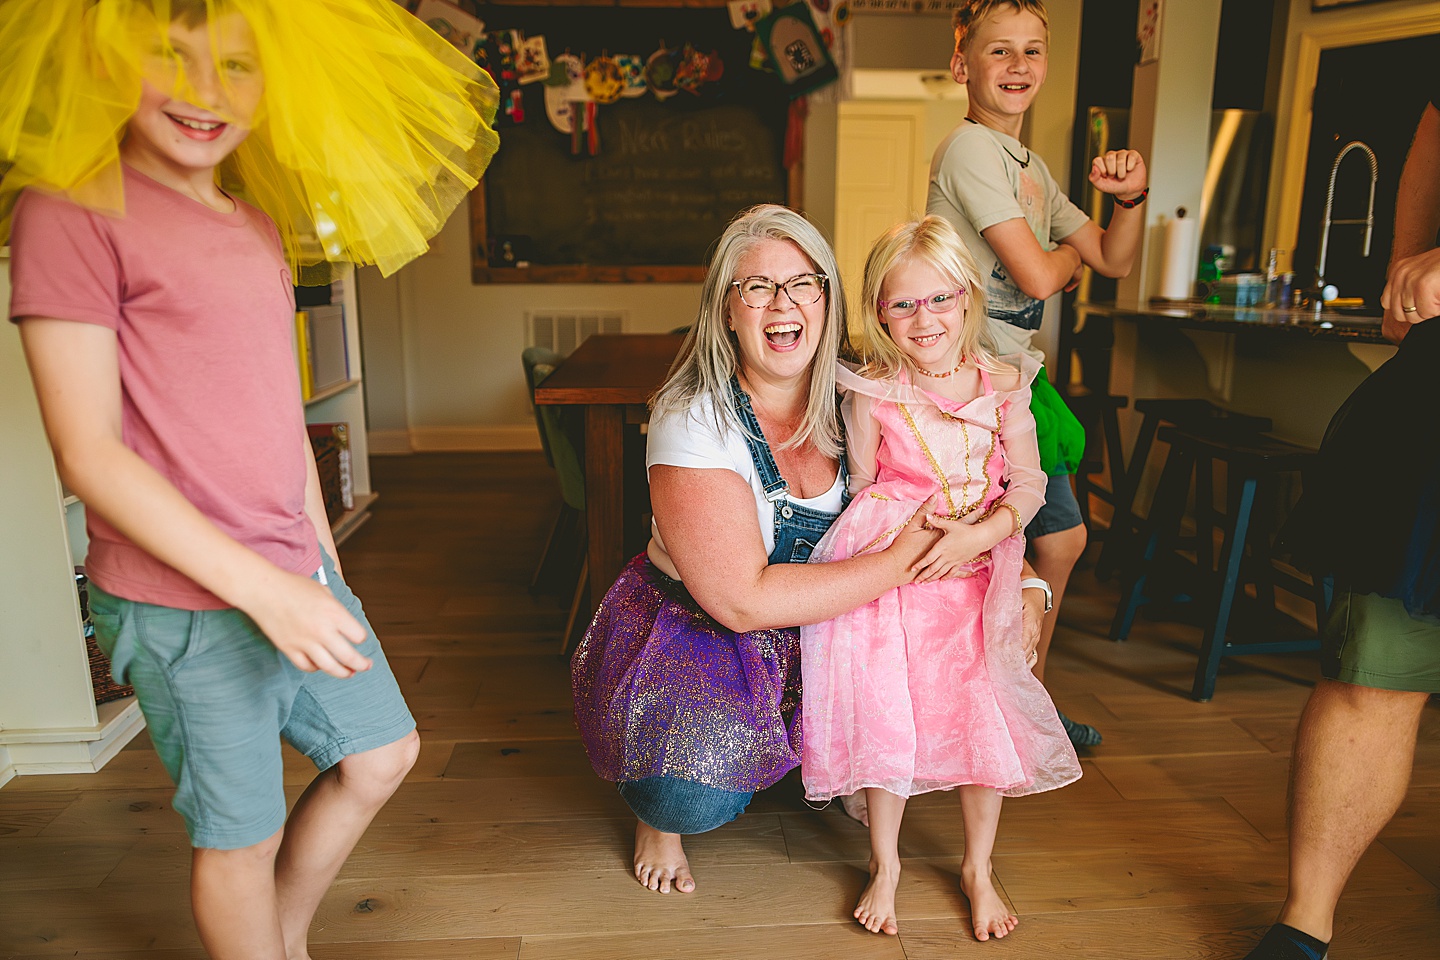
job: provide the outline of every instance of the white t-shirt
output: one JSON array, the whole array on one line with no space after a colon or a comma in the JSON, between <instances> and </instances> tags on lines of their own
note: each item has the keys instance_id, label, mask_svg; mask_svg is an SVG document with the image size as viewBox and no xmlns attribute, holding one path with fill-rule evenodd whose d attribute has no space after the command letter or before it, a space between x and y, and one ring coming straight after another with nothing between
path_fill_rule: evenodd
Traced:
<instances>
[{"instance_id":1,"label":"white t-shirt","mask_svg":"<svg viewBox=\"0 0 1440 960\"><path fill-rule=\"evenodd\" d=\"M966 120L939 145L932 161L926 213L941 216L955 226L977 263L984 285L995 355L1025 353L1043 364L1044 356L1031 342L1041 323L1045 303L1022 293L981 233L999 222L1023 217L1043 250L1053 250L1059 241L1083 227L1089 218L1064 195L1040 156L1006 134Z\"/></svg>"},{"instance_id":2,"label":"white t-shirt","mask_svg":"<svg viewBox=\"0 0 1440 960\"><path fill-rule=\"evenodd\" d=\"M658 464L701 469L728 469L740 475L750 486L754 496L757 520L767 556L774 548L774 505L765 498L762 482L750 455L742 428L733 418L727 419L724 434L716 430L710 398L701 398L687 413L674 413L654 418L649 422L646 469ZM785 497L789 502L812 509L839 514L843 505L843 484L838 469L836 479L827 492L812 498ZM674 568L653 518L650 551L653 560L659 554L658 566Z\"/></svg>"}]
</instances>

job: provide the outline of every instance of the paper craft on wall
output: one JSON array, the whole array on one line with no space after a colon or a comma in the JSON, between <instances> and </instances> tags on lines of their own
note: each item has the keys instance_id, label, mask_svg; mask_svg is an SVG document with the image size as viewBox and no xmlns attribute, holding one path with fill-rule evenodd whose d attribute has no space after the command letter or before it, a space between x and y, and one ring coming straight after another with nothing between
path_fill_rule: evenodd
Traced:
<instances>
[{"instance_id":1,"label":"paper craft on wall","mask_svg":"<svg viewBox=\"0 0 1440 960\"><path fill-rule=\"evenodd\" d=\"M792 98L836 80L838 73L812 16L808 4L798 3L773 11L757 24L758 35L780 78L790 89Z\"/></svg>"}]
</instances>

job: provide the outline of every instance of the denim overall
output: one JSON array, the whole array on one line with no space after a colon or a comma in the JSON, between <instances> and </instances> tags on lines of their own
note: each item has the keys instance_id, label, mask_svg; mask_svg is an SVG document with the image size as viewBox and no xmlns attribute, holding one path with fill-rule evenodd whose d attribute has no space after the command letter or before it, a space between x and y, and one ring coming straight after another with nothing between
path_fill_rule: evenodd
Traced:
<instances>
[{"instance_id":1,"label":"denim overall","mask_svg":"<svg viewBox=\"0 0 1440 960\"><path fill-rule=\"evenodd\" d=\"M777 466L754 413L749 396L741 390L737 378L731 378L732 406L741 421L748 450L761 481L765 497L773 506L774 548L767 559L770 564L788 562L802 563L807 561L819 540L839 515L793 503L786 499L789 489ZM849 503L847 458L841 456L839 465L842 488L842 509Z\"/></svg>"},{"instance_id":2,"label":"denim overall","mask_svg":"<svg viewBox=\"0 0 1440 960\"><path fill-rule=\"evenodd\" d=\"M754 794L725 790L672 776L657 776L617 784L620 793L639 818L657 830L685 835L703 833L730 822L744 812ZM747 446L773 513L774 546L767 563L807 562L817 543L839 515L787 501L788 486L777 466L754 413L750 398L740 388L737 379L731 378L731 403L743 427ZM839 465L842 488L848 487L848 466L843 455ZM842 508L849 502L849 494L843 493Z\"/></svg>"}]
</instances>

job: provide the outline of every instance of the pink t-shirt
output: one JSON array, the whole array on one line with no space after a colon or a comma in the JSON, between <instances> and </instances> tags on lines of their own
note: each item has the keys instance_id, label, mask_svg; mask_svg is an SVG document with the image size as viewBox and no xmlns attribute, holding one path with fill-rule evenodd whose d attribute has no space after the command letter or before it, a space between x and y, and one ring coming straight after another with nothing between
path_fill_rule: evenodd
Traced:
<instances>
[{"instance_id":1,"label":"pink t-shirt","mask_svg":"<svg viewBox=\"0 0 1440 960\"><path fill-rule=\"evenodd\" d=\"M117 331L125 444L156 469L221 530L289 572L311 574L321 563L316 531L304 512L306 437L293 340L295 310L291 278L274 224L262 212L237 201L234 213L219 213L126 167L126 216L109 218L48 194L28 190L19 198L13 223L11 320L39 316L101 325ZM105 591L132 600L183 609L221 609L228 605L197 583L140 549L94 512L89 512L87 574Z\"/></svg>"}]
</instances>

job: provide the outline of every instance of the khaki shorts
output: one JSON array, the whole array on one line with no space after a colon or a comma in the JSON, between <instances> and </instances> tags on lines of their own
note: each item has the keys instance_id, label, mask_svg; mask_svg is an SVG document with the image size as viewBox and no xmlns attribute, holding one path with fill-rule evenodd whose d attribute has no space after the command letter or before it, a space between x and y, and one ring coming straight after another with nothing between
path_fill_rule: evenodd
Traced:
<instances>
[{"instance_id":1,"label":"khaki shorts","mask_svg":"<svg viewBox=\"0 0 1440 960\"><path fill-rule=\"evenodd\" d=\"M1440 624L1411 618L1401 601L1382 597L1377 594L1357 594L1337 585L1333 602L1325 627L1321 663L1323 675L1330 679L1375 688L1398 691L1440 693Z\"/></svg>"}]
</instances>

